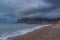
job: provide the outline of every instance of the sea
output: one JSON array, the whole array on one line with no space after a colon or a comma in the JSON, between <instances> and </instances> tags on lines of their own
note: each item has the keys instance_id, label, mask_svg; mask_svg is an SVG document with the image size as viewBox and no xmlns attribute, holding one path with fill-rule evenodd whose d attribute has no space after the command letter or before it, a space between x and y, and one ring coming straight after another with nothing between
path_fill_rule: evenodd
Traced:
<instances>
[{"instance_id":1,"label":"sea","mask_svg":"<svg viewBox=\"0 0 60 40\"><path fill-rule=\"evenodd\" d=\"M47 26L50 26L47 24L27 24L23 23L17 24L19 23L15 24L17 23L13 23L11 24L0 24L0 40L7 40L7 38L16 36L21 35L27 34L27 33L40 28Z\"/></svg>"}]
</instances>

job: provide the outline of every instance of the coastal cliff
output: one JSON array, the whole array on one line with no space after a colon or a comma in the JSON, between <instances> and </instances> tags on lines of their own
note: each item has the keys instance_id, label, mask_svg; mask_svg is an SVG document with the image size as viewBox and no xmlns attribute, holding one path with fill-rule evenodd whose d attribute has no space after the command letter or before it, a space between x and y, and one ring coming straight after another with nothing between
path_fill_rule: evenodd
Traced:
<instances>
[{"instance_id":1,"label":"coastal cliff","mask_svg":"<svg viewBox=\"0 0 60 40\"><path fill-rule=\"evenodd\" d=\"M29 17L26 18L18 19L16 23L23 23L34 24L52 24L50 23L54 24L57 23L60 19L58 18L59 19L54 19L42 18L27 18Z\"/></svg>"}]
</instances>

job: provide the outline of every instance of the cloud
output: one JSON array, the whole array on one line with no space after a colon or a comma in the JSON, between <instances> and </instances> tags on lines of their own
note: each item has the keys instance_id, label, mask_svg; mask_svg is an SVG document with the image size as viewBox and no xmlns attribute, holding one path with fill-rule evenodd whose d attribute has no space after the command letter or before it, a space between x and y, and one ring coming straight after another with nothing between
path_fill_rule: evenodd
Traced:
<instances>
[{"instance_id":1,"label":"cloud","mask_svg":"<svg viewBox=\"0 0 60 40\"><path fill-rule=\"evenodd\" d=\"M49 0L47 1L45 0L45 1L48 4L50 3L52 5L48 6L48 7L46 6L46 8L45 7L44 8L43 7L40 9L40 8L37 8L37 9L30 9L30 10L25 11L24 13L26 13L26 17L41 17L41 18L49 18L49 19L60 18L59 14L60 15L60 11L59 10L60 10L60 5L59 5L60 4L60 1L59 0ZM30 13L29 15L28 13ZM28 14L28 15L27 14Z\"/></svg>"},{"instance_id":2,"label":"cloud","mask_svg":"<svg viewBox=\"0 0 60 40\"><path fill-rule=\"evenodd\" d=\"M1 13L0 14L1 14L0 17L1 18L6 18L7 20L10 19L8 20L16 18L29 17L43 17L48 18L46 17L51 18L55 18L59 17L60 14L59 9L60 11L59 7L60 9L59 3L60 5L60 1L58 0L0 0L1 5L5 5L3 6L5 7L1 6L4 7L1 9L3 9ZM1 10L0 9L0 11L1 11Z\"/></svg>"},{"instance_id":3,"label":"cloud","mask_svg":"<svg viewBox=\"0 0 60 40\"><path fill-rule=\"evenodd\" d=\"M31 13L33 10L38 9L43 9L50 8L52 4L51 3L47 3L42 0L29 0L31 1L25 0L26 1L23 0L21 4L19 3L21 2L15 3L18 4L18 3L20 4L15 6L18 6L16 8L16 12L15 10L16 15L20 16L23 15L22 17L29 16L27 15L26 14L26 13L30 15L32 14L33 16L33 13ZM31 10L32 10L32 11L31 12Z\"/></svg>"},{"instance_id":4,"label":"cloud","mask_svg":"<svg viewBox=\"0 0 60 40\"><path fill-rule=\"evenodd\" d=\"M4 0L1 2L5 5L7 5L15 8L14 13L14 15L20 16L24 14L23 12L31 9L34 9L41 8L39 9L43 8L47 8L51 7L51 3L47 3L42 0Z\"/></svg>"}]
</instances>

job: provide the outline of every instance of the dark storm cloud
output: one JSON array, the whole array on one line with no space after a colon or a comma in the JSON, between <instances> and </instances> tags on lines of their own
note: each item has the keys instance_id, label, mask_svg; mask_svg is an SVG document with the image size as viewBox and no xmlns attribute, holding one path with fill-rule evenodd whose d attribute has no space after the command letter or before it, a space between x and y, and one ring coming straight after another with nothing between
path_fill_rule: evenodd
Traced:
<instances>
[{"instance_id":1,"label":"dark storm cloud","mask_svg":"<svg viewBox=\"0 0 60 40\"><path fill-rule=\"evenodd\" d=\"M60 0L46 0L44 1L49 2L53 4L53 6L58 7L60 7Z\"/></svg>"},{"instance_id":2,"label":"dark storm cloud","mask_svg":"<svg viewBox=\"0 0 60 40\"><path fill-rule=\"evenodd\" d=\"M23 11L24 15L32 14L39 13L39 15L41 11L42 13L46 12L50 12L58 8L56 7L49 7L51 8L46 8L42 9L44 8L40 9L41 8L33 9L28 9L30 10Z\"/></svg>"},{"instance_id":3,"label":"dark storm cloud","mask_svg":"<svg viewBox=\"0 0 60 40\"><path fill-rule=\"evenodd\" d=\"M52 19L56 18L60 18L60 10L59 12L60 8L60 0L44 0L44 2L48 3L46 4L51 3L51 6L46 8L39 8L33 9L33 8L24 12L24 15L26 15L26 17L38 17L47 18ZM29 16L27 16L27 15L28 15Z\"/></svg>"},{"instance_id":4,"label":"dark storm cloud","mask_svg":"<svg viewBox=\"0 0 60 40\"><path fill-rule=\"evenodd\" d=\"M2 13L0 13L1 15L0 16L2 16L3 17L4 16L5 19L5 15L8 15L8 20L10 18L11 15L11 18L18 17L18 18L20 17L21 19L22 17L44 17L44 18L57 18L60 17L60 11L59 10L60 10L60 0L0 0L0 3L2 3L1 5L3 4L4 6L6 6L6 9L5 9L5 7L2 8L3 9L4 8L5 12L3 12L3 10L1 10L2 11ZM9 7L11 8L8 10ZM13 11L12 9L14 9ZM8 9L6 10L6 9ZM5 12L7 12L5 13ZM13 17L13 16L15 16ZM1 7L0 8L1 8ZM11 10L10 10L11 9ZM12 10L12 11L11 10Z\"/></svg>"}]
</instances>

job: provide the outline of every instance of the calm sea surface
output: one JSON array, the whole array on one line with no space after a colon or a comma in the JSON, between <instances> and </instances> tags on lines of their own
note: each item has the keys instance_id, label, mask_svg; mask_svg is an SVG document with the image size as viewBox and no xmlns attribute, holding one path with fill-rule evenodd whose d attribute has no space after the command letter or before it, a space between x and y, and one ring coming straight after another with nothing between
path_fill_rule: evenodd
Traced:
<instances>
[{"instance_id":1,"label":"calm sea surface","mask_svg":"<svg viewBox=\"0 0 60 40\"><path fill-rule=\"evenodd\" d=\"M0 24L0 34L3 33L7 32L11 32L20 30L30 28L32 28L38 25L39 24Z\"/></svg>"}]
</instances>

